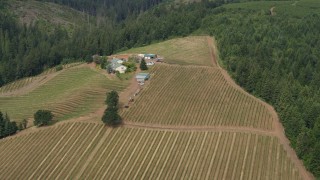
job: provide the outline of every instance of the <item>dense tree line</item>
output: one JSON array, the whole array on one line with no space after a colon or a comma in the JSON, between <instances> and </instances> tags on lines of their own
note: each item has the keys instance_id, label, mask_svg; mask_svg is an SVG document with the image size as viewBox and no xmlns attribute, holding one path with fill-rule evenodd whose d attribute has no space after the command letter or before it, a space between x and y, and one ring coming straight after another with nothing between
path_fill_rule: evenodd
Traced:
<instances>
[{"instance_id":1,"label":"dense tree line","mask_svg":"<svg viewBox=\"0 0 320 180\"><path fill-rule=\"evenodd\" d=\"M237 82L249 92L260 97L273 105L278 113L285 128L286 135L290 140L292 145L296 150L299 157L304 160L305 165L318 177L320 177L320 85L320 16L312 13L301 19L278 15L271 17L269 11L260 11L218 8L212 11L212 15L208 15L203 21L202 28L216 37L219 43L219 49L221 58L224 65L229 71Z\"/></svg>"},{"instance_id":2,"label":"dense tree line","mask_svg":"<svg viewBox=\"0 0 320 180\"><path fill-rule=\"evenodd\" d=\"M19 24L12 14L1 10L0 17L0 86L20 78L36 75L48 68L53 67L67 60L79 59L90 61L93 54L107 55L130 48L152 43L152 42L164 40L176 36L184 36L191 33L200 27L201 23L200 19L204 17L206 13L206 6L202 4L191 4L178 7L162 5L139 15L130 17L120 23L107 20L98 26L92 25L93 26L82 25L75 29L71 37L64 28L58 26L50 32L44 31L36 22L29 26Z\"/></svg>"},{"instance_id":3,"label":"dense tree line","mask_svg":"<svg viewBox=\"0 0 320 180\"><path fill-rule=\"evenodd\" d=\"M17 132L18 128L16 122L11 122L9 117L6 113L5 116L0 110L0 139L14 134Z\"/></svg>"}]
</instances>

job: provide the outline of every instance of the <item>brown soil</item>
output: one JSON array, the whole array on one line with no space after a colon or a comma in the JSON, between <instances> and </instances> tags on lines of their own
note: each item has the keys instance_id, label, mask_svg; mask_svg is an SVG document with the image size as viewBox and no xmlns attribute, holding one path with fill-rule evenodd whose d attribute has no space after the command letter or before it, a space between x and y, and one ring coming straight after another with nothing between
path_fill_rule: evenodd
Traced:
<instances>
[{"instance_id":1,"label":"brown soil","mask_svg":"<svg viewBox=\"0 0 320 180\"><path fill-rule=\"evenodd\" d=\"M123 105L128 104L130 96L132 98L134 98L134 93L136 93L139 88L140 90L140 86L134 77L133 77L130 82L130 85L123 91L119 94L119 101L120 105ZM138 66L136 73L136 74L141 72L140 68Z\"/></svg>"},{"instance_id":2,"label":"brown soil","mask_svg":"<svg viewBox=\"0 0 320 180\"><path fill-rule=\"evenodd\" d=\"M240 132L253 133L263 135L272 136L276 136L274 132L266 130L253 128L248 127L232 126L189 126L177 125L179 126L169 125L151 124L132 122L128 121L124 121L123 127L134 128L141 128L153 130L158 130L177 131L203 131L214 132L218 131L235 132Z\"/></svg>"}]
</instances>

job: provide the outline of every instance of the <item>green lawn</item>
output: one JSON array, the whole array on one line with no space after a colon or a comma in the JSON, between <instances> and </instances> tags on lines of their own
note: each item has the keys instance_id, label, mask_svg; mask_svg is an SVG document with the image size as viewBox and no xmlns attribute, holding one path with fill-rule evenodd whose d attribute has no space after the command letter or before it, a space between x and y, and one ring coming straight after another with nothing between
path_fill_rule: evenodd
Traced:
<instances>
[{"instance_id":1,"label":"green lawn","mask_svg":"<svg viewBox=\"0 0 320 180\"><path fill-rule=\"evenodd\" d=\"M47 109L53 111L58 120L79 116L93 111L102 106L105 98L105 93L109 90L113 90L122 91L126 86L128 81L121 81L116 78L110 80L104 75L96 71L90 69L89 67L80 66L65 70L46 83L40 86L31 92L21 96L13 97L0 97L0 110L5 113L8 113L11 118L18 121L26 118L32 117L33 113L40 109Z\"/></svg>"},{"instance_id":2,"label":"green lawn","mask_svg":"<svg viewBox=\"0 0 320 180\"><path fill-rule=\"evenodd\" d=\"M213 66L210 57L210 52L209 50L207 36L192 36L184 38L178 38L158 43L143 47L131 49L122 53L152 53L157 54L162 57L164 57L164 61L171 64L192 65Z\"/></svg>"}]
</instances>

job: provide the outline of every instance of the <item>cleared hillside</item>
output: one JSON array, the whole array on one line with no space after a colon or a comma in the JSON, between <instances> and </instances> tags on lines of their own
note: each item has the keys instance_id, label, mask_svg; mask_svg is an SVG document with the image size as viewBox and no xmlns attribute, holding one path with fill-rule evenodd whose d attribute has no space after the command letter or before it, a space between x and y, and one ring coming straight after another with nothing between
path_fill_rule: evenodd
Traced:
<instances>
[{"instance_id":1,"label":"cleared hillside","mask_svg":"<svg viewBox=\"0 0 320 180\"><path fill-rule=\"evenodd\" d=\"M233 132L199 132L179 131L151 130L132 128L124 128L108 129L101 124L89 123L67 123L47 129L21 136L0 141L0 179L7 179L83 179L184 179L188 178L193 179L197 178L202 179L288 179L292 180L301 179L297 171L276 138L257 134Z\"/></svg>"},{"instance_id":2,"label":"cleared hillside","mask_svg":"<svg viewBox=\"0 0 320 180\"><path fill-rule=\"evenodd\" d=\"M30 25L29 24L37 22L41 24L47 30L49 30L55 26L60 25L64 26L67 30L72 31L75 27L83 24L87 24L88 16L87 14L84 14L71 8L53 3L35 1L35 0L22 1L16 0L10 0L10 10L17 16L21 23Z\"/></svg>"},{"instance_id":3,"label":"cleared hillside","mask_svg":"<svg viewBox=\"0 0 320 180\"><path fill-rule=\"evenodd\" d=\"M121 81L116 78L114 79L109 79L104 75L96 71L85 65L81 65L68 69L64 70L53 77L53 78L37 87L29 93L17 96L12 96L0 97L0 108L2 112L8 113L13 120L19 121L23 119L32 117L35 112L40 109L47 109L53 112L57 120L75 117L92 112L103 106L105 98L105 93L109 90L115 90L120 91L125 88L127 84L125 81ZM20 81L21 83L25 83L24 81Z\"/></svg>"},{"instance_id":4,"label":"cleared hillside","mask_svg":"<svg viewBox=\"0 0 320 180\"><path fill-rule=\"evenodd\" d=\"M154 53L159 55L164 58L164 61L171 64L190 65L213 66L210 59L211 55L209 49L207 36L192 36L184 38L178 38L158 43L152 44L152 45L139 48L136 48L126 51L126 53Z\"/></svg>"}]
</instances>

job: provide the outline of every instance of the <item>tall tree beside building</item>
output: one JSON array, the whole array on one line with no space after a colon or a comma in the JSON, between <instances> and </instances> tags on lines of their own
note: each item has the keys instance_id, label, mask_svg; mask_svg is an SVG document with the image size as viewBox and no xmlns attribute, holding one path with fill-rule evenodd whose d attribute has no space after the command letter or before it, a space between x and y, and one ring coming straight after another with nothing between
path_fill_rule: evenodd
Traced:
<instances>
[{"instance_id":1,"label":"tall tree beside building","mask_svg":"<svg viewBox=\"0 0 320 180\"><path fill-rule=\"evenodd\" d=\"M143 70L148 70L148 68L144 59L142 59L140 65L140 69Z\"/></svg>"}]
</instances>

